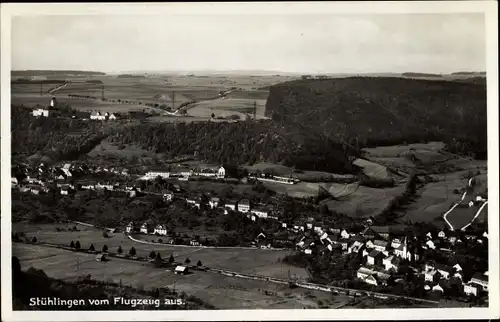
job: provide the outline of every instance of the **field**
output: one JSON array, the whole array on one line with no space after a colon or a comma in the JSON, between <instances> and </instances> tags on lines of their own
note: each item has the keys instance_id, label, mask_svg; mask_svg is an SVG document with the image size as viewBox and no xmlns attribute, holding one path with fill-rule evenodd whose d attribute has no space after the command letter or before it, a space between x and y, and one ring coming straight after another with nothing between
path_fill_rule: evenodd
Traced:
<instances>
[{"instance_id":1,"label":"field","mask_svg":"<svg viewBox=\"0 0 500 322\"><path fill-rule=\"evenodd\" d=\"M462 157L443 151L445 145L441 142L431 142L426 144L422 143L404 145L388 146L384 146L373 148L367 148L363 149L365 157L374 162L398 171L409 172L417 166L409 157L411 153L418 159L421 165L431 165L434 163L449 167L454 168L454 171L469 170L485 170L488 162L479 160L472 160L466 157Z\"/></svg>"},{"instance_id":2,"label":"field","mask_svg":"<svg viewBox=\"0 0 500 322\"><path fill-rule=\"evenodd\" d=\"M327 293L297 289L290 290L287 285L279 285L258 281L240 279L212 273L196 271L192 274L181 276L162 269L154 268L150 263L141 263L114 258L107 262L96 262L93 255L31 245L15 243L13 247L13 255L18 257L24 270L30 267L42 269L51 277L62 279L72 279L79 276L90 274L93 279L118 282L121 280L123 284L148 289L159 287L168 287L194 295L209 303L213 304L217 309L225 309L246 308L253 309L264 308L269 309L318 308L318 300L328 303L333 308L345 305L348 299L344 296L333 296ZM264 294L265 290L275 294Z\"/></svg>"},{"instance_id":3,"label":"field","mask_svg":"<svg viewBox=\"0 0 500 322\"><path fill-rule=\"evenodd\" d=\"M269 182L262 182L265 187L271 190L281 194L286 194L291 197L297 198L301 198L314 197L318 195L319 189L320 186L327 191L334 197L340 198L341 197L352 197L354 192L358 189L359 185L358 183L347 184L333 183L321 183L300 182L296 184L292 185L279 183Z\"/></svg>"},{"instance_id":4,"label":"field","mask_svg":"<svg viewBox=\"0 0 500 322\"><path fill-rule=\"evenodd\" d=\"M258 119L262 118L266 118L264 115L266 100L264 99L253 100L244 98L227 98L225 99L218 99L199 102L192 105L188 110L188 114L197 117L204 117L208 118L211 117L212 113L217 117L222 117L226 118L232 115L238 115L241 119L245 119L247 113L253 118L254 101L256 105L256 115Z\"/></svg>"},{"instance_id":5,"label":"field","mask_svg":"<svg viewBox=\"0 0 500 322\"><path fill-rule=\"evenodd\" d=\"M279 263L279 259L287 255L286 251L270 251L255 249L209 249L168 245L151 245L134 242L121 233L111 234L111 238L104 238L101 231L92 228L79 225L81 231L73 232L67 231L57 232L55 227L66 227L66 225L34 225L14 224L12 230L19 232L23 231L29 236L36 236L38 241L43 242L69 245L71 241L80 241L83 249L87 249L92 243L97 251L107 244L110 252L115 252L120 245L126 254L132 246L137 250L137 256L147 257L152 250L160 253L163 258L167 258L172 254L177 261L182 262L188 257L194 264L199 260L208 267L232 270L239 272L253 273L262 275L280 277L287 277L289 270L291 275L303 278L309 277L304 269ZM158 240L157 236L145 237L149 242L153 239Z\"/></svg>"},{"instance_id":6,"label":"field","mask_svg":"<svg viewBox=\"0 0 500 322\"><path fill-rule=\"evenodd\" d=\"M187 112L194 118L181 118L189 122L199 119L206 121L213 112L217 116L227 116L235 114L243 116L251 110L253 115L254 100L257 104L257 116L263 119L268 90L260 88L293 79L286 76L265 76L219 75L201 76L191 75L149 75L143 78L121 78L112 75L94 76L89 78L60 76L59 79L65 79L72 82L49 95L46 91L57 86L56 84L43 84L43 96L40 96L40 84L12 84L11 89L12 104L23 104L27 106L42 105L48 105L51 95L55 95L60 105L69 105L73 108L84 111L98 110L110 112L127 112L131 110L163 113L163 109L147 107L146 104L154 104L172 106L173 101L175 110L182 104L190 102L198 102ZM157 117L151 121L162 122L170 122L175 121L175 117ZM95 96L99 99L75 99L67 95ZM87 80L101 80L103 84L86 83ZM226 99L216 99L221 92L227 93ZM103 85L105 101L101 100Z\"/></svg>"},{"instance_id":7,"label":"field","mask_svg":"<svg viewBox=\"0 0 500 322\"><path fill-rule=\"evenodd\" d=\"M393 188L377 189L368 187L360 186L354 191L339 200L333 200L326 202L328 208L337 212L342 213L348 216L361 218L373 216L378 214L387 207L389 203L394 197L402 194L404 187L401 185Z\"/></svg>"}]
</instances>

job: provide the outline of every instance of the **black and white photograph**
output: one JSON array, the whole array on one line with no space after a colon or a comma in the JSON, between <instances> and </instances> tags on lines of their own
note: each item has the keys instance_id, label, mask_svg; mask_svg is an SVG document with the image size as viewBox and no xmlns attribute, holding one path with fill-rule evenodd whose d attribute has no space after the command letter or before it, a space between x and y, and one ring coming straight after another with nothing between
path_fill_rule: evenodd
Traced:
<instances>
[{"instance_id":1,"label":"black and white photograph","mask_svg":"<svg viewBox=\"0 0 500 322\"><path fill-rule=\"evenodd\" d=\"M498 68L497 3L492 1L427 2L412 3L368 2L252 3L2 4L2 321L130 320L281 319L396 319L415 318L498 318L499 257L498 182Z\"/></svg>"}]
</instances>

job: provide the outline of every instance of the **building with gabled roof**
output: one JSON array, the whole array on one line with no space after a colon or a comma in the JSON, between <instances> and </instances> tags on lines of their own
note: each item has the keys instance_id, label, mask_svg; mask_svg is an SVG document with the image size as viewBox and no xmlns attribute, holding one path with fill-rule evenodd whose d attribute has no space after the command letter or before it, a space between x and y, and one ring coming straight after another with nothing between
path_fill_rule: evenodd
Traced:
<instances>
[{"instance_id":1,"label":"building with gabled roof","mask_svg":"<svg viewBox=\"0 0 500 322\"><path fill-rule=\"evenodd\" d=\"M154 232L156 234L165 236L166 234L167 236L167 229L166 225L160 224L159 224L155 227Z\"/></svg>"},{"instance_id":2,"label":"building with gabled roof","mask_svg":"<svg viewBox=\"0 0 500 322\"><path fill-rule=\"evenodd\" d=\"M384 257L383 253L379 251L375 250L374 250L370 252L367 257L367 264L370 265L377 265L381 264Z\"/></svg>"}]
</instances>

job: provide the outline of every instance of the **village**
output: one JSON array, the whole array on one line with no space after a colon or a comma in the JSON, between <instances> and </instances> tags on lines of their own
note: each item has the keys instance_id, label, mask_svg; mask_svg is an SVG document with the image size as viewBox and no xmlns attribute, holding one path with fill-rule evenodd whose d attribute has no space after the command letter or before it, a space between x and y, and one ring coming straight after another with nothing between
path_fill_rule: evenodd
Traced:
<instances>
[{"instance_id":1,"label":"village","mask_svg":"<svg viewBox=\"0 0 500 322\"><path fill-rule=\"evenodd\" d=\"M418 234L411 230L388 226L376 226L370 218L363 220L361 228L351 229L338 224L328 225L307 216L294 221L286 220L283 209L276 205L258 204L245 197L238 199L225 199L213 194L191 193L180 187L175 181L186 182L199 179L221 182L234 179L228 176L223 166L199 169L187 166L174 168L151 168L148 172L131 174L131 169L88 165L81 162L72 162L49 167L42 163L35 167L16 165L12 170L12 188L24 193L38 195L52 193L61 197L76 198L83 191L120 194L132 198L149 194L161 197L166 204L182 199L186 208L199 210L208 209L222 216L232 216L242 214L262 227L261 231L250 244L233 246L244 248L257 248L263 251L279 249L296 251L306 257L313 258L329 253L344 256L356 256L361 259L360 265L352 272L353 278L369 288L374 286L378 290L403 280L394 276L400 276L402 267L411 268L405 272L424 282L425 293L442 294L451 287L459 287L460 292L470 297L480 297L488 293L488 271L471 271L454 259L454 254L469 253L474 249L487 247L488 235L486 231L469 230L465 231L455 231L448 229L429 229ZM216 243L212 243L195 236L176 237L163 222L124 222L118 227L102 227L115 233L122 232L137 242L149 243L148 236L161 237L154 244L184 245L188 247L221 247ZM168 181L172 190L150 191L145 184L152 181ZM485 203L486 199L478 195L471 203L477 206ZM296 180L277 177L275 181L286 185ZM274 233L268 234L265 229L272 226L279 227ZM252 173L248 179L261 179ZM263 179L273 180L274 178L261 175ZM110 180L101 180L108 176ZM179 266L178 270L187 269Z\"/></svg>"}]
</instances>

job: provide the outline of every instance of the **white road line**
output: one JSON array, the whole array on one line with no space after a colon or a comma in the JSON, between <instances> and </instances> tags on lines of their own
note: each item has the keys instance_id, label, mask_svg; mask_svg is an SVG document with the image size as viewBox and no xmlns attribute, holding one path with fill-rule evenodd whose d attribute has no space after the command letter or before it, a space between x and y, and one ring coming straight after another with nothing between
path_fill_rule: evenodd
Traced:
<instances>
[{"instance_id":1,"label":"white road line","mask_svg":"<svg viewBox=\"0 0 500 322\"><path fill-rule=\"evenodd\" d=\"M467 225L460 229L463 231L472 224L474 220L478 217L485 206L487 205L488 201L486 201L479 209L476 214L471 221L471 222L467 224Z\"/></svg>"}]
</instances>

